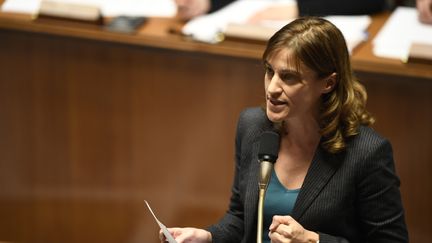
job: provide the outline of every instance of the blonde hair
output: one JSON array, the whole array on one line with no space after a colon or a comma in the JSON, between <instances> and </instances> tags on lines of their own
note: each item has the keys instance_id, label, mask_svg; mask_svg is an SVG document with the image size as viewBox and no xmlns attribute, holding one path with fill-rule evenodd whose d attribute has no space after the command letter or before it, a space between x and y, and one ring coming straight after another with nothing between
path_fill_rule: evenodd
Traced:
<instances>
[{"instance_id":1,"label":"blonde hair","mask_svg":"<svg viewBox=\"0 0 432 243\"><path fill-rule=\"evenodd\" d=\"M351 68L350 59L345 40L340 30L327 20L317 17L306 17L297 19L283 27L271 37L264 52L263 57L264 62L279 50L287 48L291 50L298 69L301 63L315 71L319 78L329 77L332 73L336 73L336 84L332 91L326 94L322 95L322 103L319 121L321 134L323 138L321 145L325 150L331 153L337 153L343 151L346 147L346 142L348 138L357 135L359 125L371 125L375 120L366 109L367 94L365 88L355 77Z\"/></svg>"}]
</instances>

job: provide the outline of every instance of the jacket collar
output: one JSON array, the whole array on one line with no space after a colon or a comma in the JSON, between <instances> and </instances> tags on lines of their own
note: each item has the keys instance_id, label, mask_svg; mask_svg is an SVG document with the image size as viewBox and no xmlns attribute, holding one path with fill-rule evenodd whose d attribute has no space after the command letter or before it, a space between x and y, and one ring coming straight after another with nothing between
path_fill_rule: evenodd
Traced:
<instances>
[{"instance_id":1,"label":"jacket collar","mask_svg":"<svg viewBox=\"0 0 432 243\"><path fill-rule=\"evenodd\" d=\"M337 155L332 155L327 153L319 146L314 155L313 159L306 176L300 191L293 209L292 217L296 219L296 220L300 220L303 215L323 189L327 184L339 167Z\"/></svg>"},{"instance_id":2,"label":"jacket collar","mask_svg":"<svg viewBox=\"0 0 432 243\"><path fill-rule=\"evenodd\" d=\"M299 221L303 215L312 203L327 184L339 167L339 163L336 155L329 154L320 147L318 147L315 153L310 167L308 171L300 191L293 209L292 217ZM246 203L245 212L254 212L253 215L256 215L258 202L258 178L260 166L257 155L259 147L259 142L253 142L251 168L249 174L248 189L246 198L254 201L251 203ZM256 223L256 218L252 221Z\"/></svg>"}]
</instances>

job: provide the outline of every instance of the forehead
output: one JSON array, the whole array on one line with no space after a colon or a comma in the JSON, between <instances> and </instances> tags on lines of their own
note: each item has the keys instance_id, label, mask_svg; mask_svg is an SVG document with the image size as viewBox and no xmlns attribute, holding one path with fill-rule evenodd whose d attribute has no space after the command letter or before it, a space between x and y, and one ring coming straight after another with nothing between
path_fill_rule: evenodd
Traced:
<instances>
[{"instance_id":1,"label":"forehead","mask_svg":"<svg viewBox=\"0 0 432 243\"><path fill-rule=\"evenodd\" d=\"M314 74L315 72L304 64L300 59L296 57L296 56L292 50L288 48L282 48L276 50L270 55L269 56L266 61L270 64L273 69L277 71L280 70L287 70L294 71L301 74Z\"/></svg>"},{"instance_id":2,"label":"forehead","mask_svg":"<svg viewBox=\"0 0 432 243\"><path fill-rule=\"evenodd\" d=\"M274 51L271 55L269 55L266 61L274 68L272 69L284 69L297 70L298 68L297 61L294 55L292 50L287 48L281 48L283 49L278 49Z\"/></svg>"}]
</instances>

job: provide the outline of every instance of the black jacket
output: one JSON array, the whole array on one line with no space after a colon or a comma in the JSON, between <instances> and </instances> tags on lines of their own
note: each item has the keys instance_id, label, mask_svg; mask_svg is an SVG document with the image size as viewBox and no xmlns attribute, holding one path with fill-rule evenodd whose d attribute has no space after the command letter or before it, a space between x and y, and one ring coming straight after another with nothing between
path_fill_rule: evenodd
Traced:
<instances>
[{"instance_id":1,"label":"black jacket","mask_svg":"<svg viewBox=\"0 0 432 243\"><path fill-rule=\"evenodd\" d=\"M399 188L399 180L395 172L391 145L387 140L381 137L372 128L361 126L358 134L348 142L346 151L336 155L328 154L322 148L317 149L298 196L291 216L295 219L306 229L318 232L320 236L320 243L337 242L363 243L408 242L408 238ZM258 178L259 164L257 156L260 135L263 131L271 129L272 125L261 108L252 108L244 111L241 115L238 123L236 139L236 155L235 174L231 198L228 211L220 222L210 227L214 243L249 243L256 242L256 233L258 190Z\"/></svg>"},{"instance_id":2,"label":"black jacket","mask_svg":"<svg viewBox=\"0 0 432 243\"><path fill-rule=\"evenodd\" d=\"M386 0L297 0L299 11L300 16L315 16L338 15L358 15L371 14L375 13L380 12L386 9ZM234 1L235 0L212 0L211 3L212 4L210 12L216 11Z\"/></svg>"}]
</instances>

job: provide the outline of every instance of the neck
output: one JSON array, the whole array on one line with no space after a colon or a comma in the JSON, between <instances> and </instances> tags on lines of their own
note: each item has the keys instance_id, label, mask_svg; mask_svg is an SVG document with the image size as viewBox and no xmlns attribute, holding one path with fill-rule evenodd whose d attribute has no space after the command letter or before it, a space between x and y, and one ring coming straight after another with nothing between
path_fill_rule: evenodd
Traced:
<instances>
[{"instance_id":1,"label":"neck","mask_svg":"<svg viewBox=\"0 0 432 243\"><path fill-rule=\"evenodd\" d=\"M284 141L284 146L291 147L295 146L299 148L308 150L312 149L315 150L320 140L321 136L319 132L320 130L318 122L314 119L292 119L285 121L284 128L286 134L282 137L283 143Z\"/></svg>"}]
</instances>

